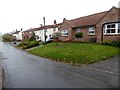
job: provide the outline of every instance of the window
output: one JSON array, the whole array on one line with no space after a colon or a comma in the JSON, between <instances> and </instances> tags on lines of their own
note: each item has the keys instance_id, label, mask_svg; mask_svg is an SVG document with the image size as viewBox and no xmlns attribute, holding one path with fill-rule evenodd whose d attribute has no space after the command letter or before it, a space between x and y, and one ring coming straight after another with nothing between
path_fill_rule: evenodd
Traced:
<instances>
[{"instance_id":1,"label":"window","mask_svg":"<svg viewBox=\"0 0 120 90\"><path fill-rule=\"evenodd\" d=\"M80 28L78 28L77 27L76 32L80 32Z\"/></svg>"},{"instance_id":2,"label":"window","mask_svg":"<svg viewBox=\"0 0 120 90\"><path fill-rule=\"evenodd\" d=\"M53 28L53 31L56 31L56 28Z\"/></svg>"},{"instance_id":3,"label":"window","mask_svg":"<svg viewBox=\"0 0 120 90\"><path fill-rule=\"evenodd\" d=\"M95 27L89 27L88 32L89 35L95 35Z\"/></svg>"},{"instance_id":4,"label":"window","mask_svg":"<svg viewBox=\"0 0 120 90\"><path fill-rule=\"evenodd\" d=\"M106 26L106 33L110 34L115 33L115 24L110 24Z\"/></svg>"},{"instance_id":5,"label":"window","mask_svg":"<svg viewBox=\"0 0 120 90\"><path fill-rule=\"evenodd\" d=\"M118 23L118 33L120 33L120 23Z\"/></svg>"},{"instance_id":6,"label":"window","mask_svg":"<svg viewBox=\"0 0 120 90\"><path fill-rule=\"evenodd\" d=\"M49 37L53 36L51 35L50 33Z\"/></svg>"},{"instance_id":7,"label":"window","mask_svg":"<svg viewBox=\"0 0 120 90\"><path fill-rule=\"evenodd\" d=\"M68 36L68 30L61 30L62 37L63 36Z\"/></svg>"},{"instance_id":8,"label":"window","mask_svg":"<svg viewBox=\"0 0 120 90\"><path fill-rule=\"evenodd\" d=\"M37 36L37 39L39 39L39 36Z\"/></svg>"},{"instance_id":9,"label":"window","mask_svg":"<svg viewBox=\"0 0 120 90\"><path fill-rule=\"evenodd\" d=\"M102 33L110 35L112 34L116 34L120 33L120 23L114 23L110 24L107 24L103 26L103 27L104 32Z\"/></svg>"}]
</instances>

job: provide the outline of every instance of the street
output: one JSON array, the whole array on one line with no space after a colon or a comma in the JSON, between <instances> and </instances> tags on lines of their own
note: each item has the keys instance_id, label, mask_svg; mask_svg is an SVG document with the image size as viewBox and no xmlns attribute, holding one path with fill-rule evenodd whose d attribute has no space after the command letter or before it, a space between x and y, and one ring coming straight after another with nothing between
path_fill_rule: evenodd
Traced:
<instances>
[{"instance_id":1,"label":"street","mask_svg":"<svg viewBox=\"0 0 120 90\"><path fill-rule=\"evenodd\" d=\"M118 76L117 69L113 70L109 72L103 71L99 69L93 69L95 68L94 66L91 70L90 66L91 65L79 67L77 66L73 66L49 60L45 58L44 58L29 54L27 52L20 50L17 49L13 47L7 43L0 42L0 53L1 53L0 57L2 60L3 67L5 71L5 88L113 88L118 87ZM113 73L110 73L111 72Z\"/></svg>"}]
</instances>

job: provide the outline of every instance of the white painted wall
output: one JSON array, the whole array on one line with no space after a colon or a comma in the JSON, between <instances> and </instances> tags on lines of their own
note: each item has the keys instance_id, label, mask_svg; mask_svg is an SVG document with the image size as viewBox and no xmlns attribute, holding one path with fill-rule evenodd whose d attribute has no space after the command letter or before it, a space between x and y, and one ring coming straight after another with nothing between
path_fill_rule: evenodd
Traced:
<instances>
[{"instance_id":1,"label":"white painted wall","mask_svg":"<svg viewBox=\"0 0 120 90\"><path fill-rule=\"evenodd\" d=\"M44 37L43 32L43 30L36 30L38 31L34 31L36 38L37 41L41 40L42 42L43 40L43 35ZM38 37L38 38L37 39L37 37Z\"/></svg>"},{"instance_id":2,"label":"white painted wall","mask_svg":"<svg viewBox=\"0 0 120 90\"><path fill-rule=\"evenodd\" d=\"M17 40L22 40L22 31L21 31L17 34L13 34L13 36L15 36Z\"/></svg>"},{"instance_id":3,"label":"white painted wall","mask_svg":"<svg viewBox=\"0 0 120 90\"><path fill-rule=\"evenodd\" d=\"M36 30L38 31L34 31L36 37L37 35L39 38L40 39L36 38L37 42L38 41L40 40L44 42L45 40L44 34L44 30ZM47 38L46 40L47 42L50 38L50 35L52 38L52 34L57 31L58 31L58 28L56 28L54 32L53 28L50 28L46 30L46 34Z\"/></svg>"},{"instance_id":4,"label":"white painted wall","mask_svg":"<svg viewBox=\"0 0 120 90\"><path fill-rule=\"evenodd\" d=\"M18 34L13 34L13 37L16 37L17 41L18 39Z\"/></svg>"},{"instance_id":5,"label":"white painted wall","mask_svg":"<svg viewBox=\"0 0 120 90\"><path fill-rule=\"evenodd\" d=\"M22 40L22 32L21 30L18 34L18 39L21 40Z\"/></svg>"}]
</instances>

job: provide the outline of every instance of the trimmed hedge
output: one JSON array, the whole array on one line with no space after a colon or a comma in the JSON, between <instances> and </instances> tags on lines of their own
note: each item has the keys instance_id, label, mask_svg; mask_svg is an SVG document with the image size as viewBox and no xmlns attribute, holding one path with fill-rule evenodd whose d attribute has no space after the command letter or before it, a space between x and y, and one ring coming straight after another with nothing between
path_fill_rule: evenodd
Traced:
<instances>
[{"instance_id":1,"label":"trimmed hedge","mask_svg":"<svg viewBox=\"0 0 120 90\"><path fill-rule=\"evenodd\" d=\"M35 41L31 41L28 45L23 47L23 49L26 49L34 47L39 45L39 42Z\"/></svg>"},{"instance_id":2,"label":"trimmed hedge","mask_svg":"<svg viewBox=\"0 0 120 90\"><path fill-rule=\"evenodd\" d=\"M120 41L105 41L101 44L106 45L108 45L118 47L120 48Z\"/></svg>"}]
</instances>

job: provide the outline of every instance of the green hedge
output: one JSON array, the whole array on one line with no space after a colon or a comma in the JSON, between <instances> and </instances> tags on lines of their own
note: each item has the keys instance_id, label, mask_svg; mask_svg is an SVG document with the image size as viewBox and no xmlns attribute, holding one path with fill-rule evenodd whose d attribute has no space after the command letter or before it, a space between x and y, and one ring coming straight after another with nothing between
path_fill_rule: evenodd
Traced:
<instances>
[{"instance_id":1,"label":"green hedge","mask_svg":"<svg viewBox=\"0 0 120 90\"><path fill-rule=\"evenodd\" d=\"M108 45L118 47L120 48L120 41L105 41L101 44L106 45Z\"/></svg>"},{"instance_id":2,"label":"green hedge","mask_svg":"<svg viewBox=\"0 0 120 90\"><path fill-rule=\"evenodd\" d=\"M39 42L35 41L31 41L28 45L23 47L23 49L26 49L34 47L39 45Z\"/></svg>"}]
</instances>

